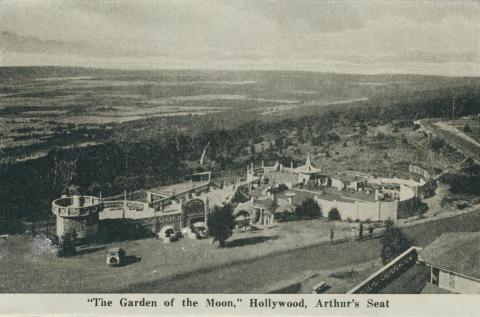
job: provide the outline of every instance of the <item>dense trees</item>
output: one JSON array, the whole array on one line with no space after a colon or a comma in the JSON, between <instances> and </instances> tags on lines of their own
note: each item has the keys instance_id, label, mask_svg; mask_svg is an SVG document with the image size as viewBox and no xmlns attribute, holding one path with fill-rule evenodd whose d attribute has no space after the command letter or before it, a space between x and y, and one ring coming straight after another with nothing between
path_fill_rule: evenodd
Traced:
<instances>
[{"instance_id":1,"label":"dense trees","mask_svg":"<svg viewBox=\"0 0 480 317\"><path fill-rule=\"evenodd\" d=\"M313 219L322 217L321 209L320 208L316 201L312 198L308 198L303 201L301 205L296 207L295 212L297 218L300 219Z\"/></svg>"},{"instance_id":2,"label":"dense trees","mask_svg":"<svg viewBox=\"0 0 480 317\"><path fill-rule=\"evenodd\" d=\"M383 236L381 241L382 243L381 257L384 264L386 264L405 251L412 246L412 241L410 241L398 227L395 227L391 221L387 221L386 228Z\"/></svg>"}]
</instances>

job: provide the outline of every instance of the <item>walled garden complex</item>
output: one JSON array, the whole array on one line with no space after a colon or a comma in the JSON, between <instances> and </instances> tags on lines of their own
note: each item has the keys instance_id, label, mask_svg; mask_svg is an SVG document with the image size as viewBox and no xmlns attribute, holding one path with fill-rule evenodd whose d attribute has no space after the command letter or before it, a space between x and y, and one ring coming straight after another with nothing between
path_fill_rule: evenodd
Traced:
<instances>
[{"instance_id":1,"label":"walled garden complex","mask_svg":"<svg viewBox=\"0 0 480 317\"><path fill-rule=\"evenodd\" d=\"M420 167L411 164L408 169L410 179L374 177L363 172L347 171L340 173L331 173L314 167L308 156L304 165L286 167L277 162L271 166L262 165L258 167L251 165L246 168L246 175L240 175L234 183L228 184L224 182L219 184L212 181L210 172L199 173L188 176L185 182L152 189L136 194L137 200L127 200L127 193L122 197L107 198L77 195L60 197L52 202L52 212L56 215L57 236L61 238L68 233L74 234L79 241L93 239L99 232L99 221L107 219L128 219L153 233L161 233L169 229L182 232L194 237L198 227L207 228L209 216L214 206L232 204L236 227L244 229L250 227L267 228L290 214L307 199L313 200L318 206L325 217L335 208L338 214L335 220L374 222L404 218L421 214L424 205L421 200L432 194L434 187L428 172Z\"/></svg>"}]
</instances>

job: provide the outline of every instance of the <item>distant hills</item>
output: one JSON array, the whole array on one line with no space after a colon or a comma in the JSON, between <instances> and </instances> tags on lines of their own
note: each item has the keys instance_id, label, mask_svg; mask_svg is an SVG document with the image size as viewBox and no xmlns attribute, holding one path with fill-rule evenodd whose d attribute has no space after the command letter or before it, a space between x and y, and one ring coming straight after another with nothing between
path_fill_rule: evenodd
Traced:
<instances>
[{"instance_id":1,"label":"distant hills","mask_svg":"<svg viewBox=\"0 0 480 317\"><path fill-rule=\"evenodd\" d=\"M29 54L63 55L71 55L91 57L115 57L127 55L135 55L135 50L115 49L100 43L93 43L86 41L66 41L46 39L41 39L37 37L20 35L10 31L0 31L0 52L8 53Z\"/></svg>"},{"instance_id":2,"label":"distant hills","mask_svg":"<svg viewBox=\"0 0 480 317\"><path fill-rule=\"evenodd\" d=\"M36 37L19 35L9 31L2 31L0 34L0 48L3 52L30 53L61 54L71 54L79 50L83 50L87 43L81 42L71 42L52 40L43 40Z\"/></svg>"}]
</instances>

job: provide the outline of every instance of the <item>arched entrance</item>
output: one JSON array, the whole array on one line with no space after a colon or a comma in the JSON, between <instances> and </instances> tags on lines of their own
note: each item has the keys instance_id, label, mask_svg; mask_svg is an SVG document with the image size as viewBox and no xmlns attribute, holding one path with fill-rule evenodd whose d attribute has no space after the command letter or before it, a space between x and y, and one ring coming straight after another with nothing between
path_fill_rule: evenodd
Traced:
<instances>
[{"instance_id":1,"label":"arched entrance","mask_svg":"<svg viewBox=\"0 0 480 317\"><path fill-rule=\"evenodd\" d=\"M194 200L187 201L184 206L183 211L184 219L183 223L184 227L191 227L191 229L193 229L192 227L194 223L201 222L205 222L205 203L203 200L199 199L192 199Z\"/></svg>"}]
</instances>

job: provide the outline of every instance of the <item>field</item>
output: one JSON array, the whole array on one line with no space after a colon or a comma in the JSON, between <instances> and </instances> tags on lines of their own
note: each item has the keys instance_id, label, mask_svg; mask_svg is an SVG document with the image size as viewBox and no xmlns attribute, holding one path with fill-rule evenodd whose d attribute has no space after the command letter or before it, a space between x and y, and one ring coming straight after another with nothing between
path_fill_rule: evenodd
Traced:
<instances>
[{"instance_id":1,"label":"field","mask_svg":"<svg viewBox=\"0 0 480 317\"><path fill-rule=\"evenodd\" d=\"M398 96L402 95L411 99L419 98L419 93L430 90L451 88L451 79L424 76L392 75L347 75L294 72L225 72L203 71L122 71L52 67L26 67L22 68L0 68L0 159L26 160L44 155L53 147L84 146L101 143L111 139L136 139L168 132L196 133L213 129L229 129L253 120L274 121L314 114L326 107L359 106L382 103L386 100L401 102ZM479 85L475 79L464 79L466 85Z\"/></svg>"},{"instance_id":2,"label":"field","mask_svg":"<svg viewBox=\"0 0 480 317\"><path fill-rule=\"evenodd\" d=\"M210 240L193 240L185 238L176 243L164 244L158 239L148 239L122 242L114 244L126 249L128 255L141 257L141 261L119 268L108 268L105 264L106 249L111 245L99 246L72 258L58 258L52 253L52 249L45 240L21 235L13 236L0 240L0 264L3 268L0 274L0 292L115 292L131 287L136 283L146 283L155 281L165 287L169 286L162 281L166 279L180 280L180 276L192 276L188 273L202 270L211 271L213 267L222 267L229 263L241 263L254 258L263 257L287 250L299 249L328 240L331 226L335 226L336 238L343 239L351 233L347 224L331 223L321 220L283 223L272 229L253 232L237 232L224 249L217 249L210 245ZM358 261L367 261L371 255L358 256ZM164 291L170 291L167 287Z\"/></svg>"},{"instance_id":3,"label":"field","mask_svg":"<svg viewBox=\"0 0 480 317\"><path fill-rule=\"evenodd\" d=\"M0 276L0 291L5 292L148 292L229 293L277 292L288 286L296 288L295 292L305 292L313 280L326 279L332 284L331 292L344 292L378 268L381 243L376 239L359 242L327 243L330 223L320 220L283 223L270 230L253 233L236 233L225 249L212 248L209 240L195 240L183 239L178 243L164 244L155 239L128 241L117 244L125 248L130 256L140 257L142 261L119 268L108 268L105 264L105 246L91 250L72 258L57 258L45 240L23 236L13 236L0 240L1 246L0 262L2 269ZM480 210L438 221L405 227L404 232L420 246L428 245L443 232L475 231L480 229ZM337 223L336 237L342 239L342 227L346 237L349 229ZM344 275L353 269L356 273L351 277L334 278L329 275ZM406 273L404 280L409 282L413 277ZM394 285L390 292L396 292Z\"/></svg>"}]
</instances>

